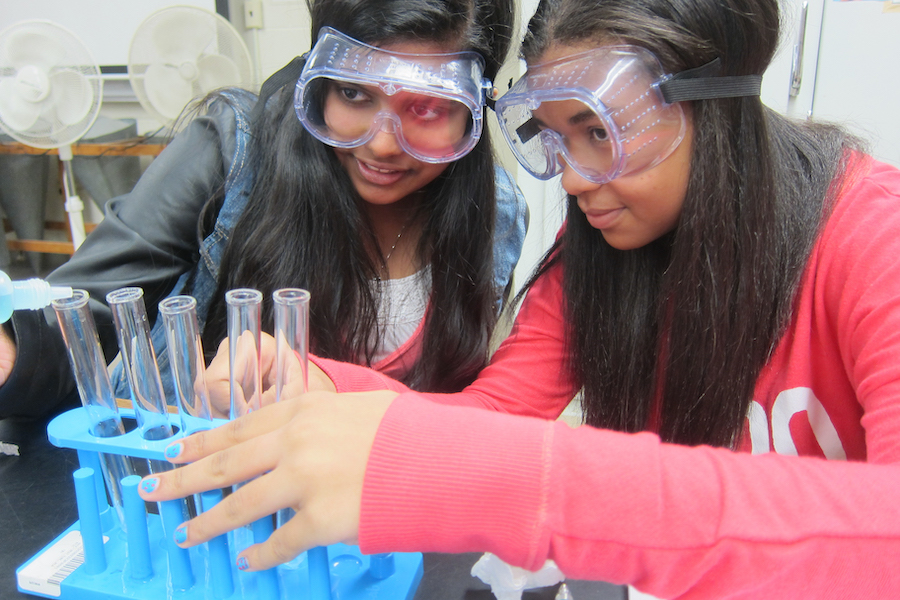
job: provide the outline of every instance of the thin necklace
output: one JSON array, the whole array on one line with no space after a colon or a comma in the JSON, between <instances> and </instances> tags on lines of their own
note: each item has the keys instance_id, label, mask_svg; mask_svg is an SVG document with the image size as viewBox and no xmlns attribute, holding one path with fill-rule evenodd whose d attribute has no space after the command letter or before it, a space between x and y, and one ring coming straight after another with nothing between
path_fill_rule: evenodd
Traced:
<instances>
[{"instance_id":1,"label":"thin necklace","mask_svg":"<svg viewBox=\"0 0 900 600\"><path fill-rule=\"evenodd\" d=\"M387 273L388 271L388 262L395 250L403 234L413 219L412 213L401 228L394 242L386 256L384 256L381 269L382 272ZM382 281L381 273L375 275L378 281Z\"/></svg>"},{"instance_id":2,"label":"thin necklace","mask_svg":"<svg viewBox=\"0 0 900 600\"><path fill-rule=\"evenodd\" d=\"M412 214L404 224L401 228L394 242L386 256L384 258L384 262L385 266L386 266L401 238L406 229L412 220Z\"/></svg>"}]
</instances>

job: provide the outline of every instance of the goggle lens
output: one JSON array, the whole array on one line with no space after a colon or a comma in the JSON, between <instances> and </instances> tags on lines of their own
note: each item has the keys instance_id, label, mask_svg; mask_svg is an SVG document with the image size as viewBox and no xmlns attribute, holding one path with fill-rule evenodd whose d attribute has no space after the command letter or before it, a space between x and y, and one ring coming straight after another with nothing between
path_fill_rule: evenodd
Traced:
<instances>
[{"instance_id":1,"label":"goggle lens","mask_svg":"<svg viewBox=\"0 0 900 600\"><path fill-rule=\"evenodd\" d=\"M490 82L482 79L484 61L477 53L469 51L431 54L408 54L386 50L365 44L329 27L324 27L307 57L295 89L294 102L297 116L310 133L326 144L343 148L356 147L365 144L381 131L395 135L399 146L410 155L424 162L441 163L457 160L473 149L482 134L485 90L492 88Z\"/></svg>"},{"instance_id":2,"label":"goggle lens","mask_svg":"<svg viewBox=\"0 0 900 600\"><path fill-rule=\"evenodd\" d=\"M477 137L473 138L474 120L470 108L463 103L452 99L427 94L399 91L389 95L378 86L342 81L338 79L320 77L309 81L303 89L299 102L305 115L304 123L313 135L327 144L338 147L354 147L364 144L381 131L395 135L400 146L411 155L429 162L442 162L454 160L470 149Z\"/></svg>"},{"instance_id":3,"label":"goggle lens","mask_svg":"<svg viewBox=\"0 0 900 600\"><path fill-rule=\"evenodd\" d=\"M578 168L579 173L585 174L590 173L592 178L609 178L617 170L619 151L609 124L590 107L576 100L547 101L533 112L524 109L523 105L507 107L499 115L501 122L514 131L513 140L514 152L529 171L541 178L549 178L561 172L563 166L559 158ZM562 114L567 118L559 119Z\"/></svg>"},{"instance_id":4,"label":"goggle lens","mask_svg":"<svg viewBox=\"0 0 900 600\"><path fill-rule=\"evenodd\" d=\"M609 47L532 68L497 104L496 111L503 132L519 162L537 178L547 179L561 173L566 162L583 177L596 183L605 183L619 176L652 167L668 156L680 142L685 132L685 122L681 106L664 102L656 84L662 76L658 63L646 50L630 47Z\"/></svg>"}]
</instances>

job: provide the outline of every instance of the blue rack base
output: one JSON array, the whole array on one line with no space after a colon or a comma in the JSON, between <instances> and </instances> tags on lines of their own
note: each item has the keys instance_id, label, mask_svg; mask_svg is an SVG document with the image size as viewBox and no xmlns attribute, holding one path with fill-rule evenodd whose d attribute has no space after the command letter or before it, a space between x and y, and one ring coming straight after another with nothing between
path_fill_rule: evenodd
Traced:
<instances>
[{"instance_id":1,"label":"blue rack base","mask_svg":"<svg viewBox=\"0 0 900 600\"><path fill-rule=\"evenodd\" d=\"M136 492L137 477L130 476L125 507L133 511L125 521L128 534L115 510L107 503L101 468L101 454L113 454L153 460L162 458L162 451L173 439L147 442L134 431L110 439L90 436L88 416L82 407L57 416L48 426L48 436L53 445L77 449L81 466L74 474L80 519L15 571L20 592L64 600L163 600L296 600L412 600L424 573L421 553L363 555L357 546L337 544L308 551L289 563L267 571L250 573L235 568L237 552L253 542L255 533L248 525L219 538L220 545L204 544L187 550L176 547L165 532L178 524L183 515L161 502L159 514L147 514Z\"/></svg>"},{"instance_id":2,"label":"blue rack base","mask_svg":"<svg viewBox=\"0 0 900 600\"><path fill-rule=\"evenodd\" d=\"M195 573L207 573L189 590L173 590L167 574L166 555L159 541L163 534L159 516L147 515L151 540L156 539L158 552L153 553L154 576L146 581L135 581L127 575L127 555L125 534L116 527L104 545L108 561L108 569L96 575L88 575L81 566L67 574L67 565L80 554L75 546L80 546L79 522L75 523L17 570L20 591L32 595L63 600L101 600L138 599L157 600L168 598L187 600L217 600L210 578L214 575L206 567L206 557L202 546L192 549L191 560ZM327 547L332 586L331 595L334 599L358 600L383 599L412 600L423 573L422 555L414 553L394 553L395 573L385 579L375 579L369 571L371 557L360 554L358 547L336 544ZM304 554L287 566L276 567L281 598L319 600L309 594L309 563ZM235 599L257 598L257 574L234 571L236 579L234 593L226 598Z\"/></svg>"}]
</instances>

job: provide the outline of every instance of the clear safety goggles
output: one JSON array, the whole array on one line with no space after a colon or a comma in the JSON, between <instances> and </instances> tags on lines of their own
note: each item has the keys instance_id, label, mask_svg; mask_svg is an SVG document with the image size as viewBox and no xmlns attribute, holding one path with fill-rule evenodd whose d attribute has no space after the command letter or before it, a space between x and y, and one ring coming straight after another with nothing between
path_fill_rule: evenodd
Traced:
<instances>
[{"instance_id":1,"label":"clear safety goggles","mask_svg":"<svg viewBox=\"0 0 900 600\"><path fill-rule=\"evenodd\" d=\"M484 63L480 55L472 51L442 54L407 54L388 51L359 42L329 27L320 30L316 44L308 55L295 89L294 104L297 115L307 130L320 141L337 148L351 148L366 144L381 130L395 135L399 145L405 152L423 162L442 163L456 160L471 151L481 136L486 95L493 89L491 82L482 78Z\"/></svg>"},{"instance_id":2,"label":"clear safety goggles","mask_svg":"<svg viewBox=\"0 0 900 600\"><path fill-rule=\"evenodd\" d=\"M548 179L561 173L566 163L585 179L600 185L620 176L651 168L669 156L684 138L687 123L679 101L752 95L759 95L760 75L718 77L719 59L701 67L675 75L666 75L656 57L646 49L623 45L604 47L534 66L496 102L495 110L503 133L519 162L537 179Z\"/></svg>"}]
</instances>

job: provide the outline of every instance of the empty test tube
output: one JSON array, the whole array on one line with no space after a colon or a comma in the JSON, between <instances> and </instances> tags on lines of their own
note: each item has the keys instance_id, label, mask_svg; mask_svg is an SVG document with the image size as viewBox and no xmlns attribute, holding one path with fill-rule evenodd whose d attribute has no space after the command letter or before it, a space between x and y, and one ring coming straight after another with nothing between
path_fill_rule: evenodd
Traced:
<instances>
[{"instance_id":1,"label":"empty test tube","mask_svg":"<svg viewBox=\"0 0 900 600\"><path fill-rule=\"evenodd\" d=\"M261 398L260 349L260 318L262 295L258 290L239 288L226 293L229 352L231 403L230 418L233 419L260 408Z\"/></svg>"},{"instance_id":2,"label":"empty test tube","mask_svg":"<svg viewBox=\"0 0 900 600\"><path fill-rule=\"evenodd\" d=\"M212 420L204 357L196 309L196 299L187 295L178 295L164 299L159 304L159 310L164 322L168 352L181 425L181 432L185 435L212 428ZM194 495L193 503L187 502L188 515L192 518L197 514L200 501L200 495Z\"/></svg>"},{"instance_id":3,"label":"empty test tube","mask_svg":"<svg viewBox=\"0 0 900 600\"><path fill-rule=\"evenodd\" d=\"M95 322L89 307L89 294L84 290L76 289L71 297L53 300L51 304L56 314L80 396L90 422L92 435L99 437L110 437L123 435L125 431L114 397L105 359L102 352ZM121 480L135 472L130 457L116 454L101 453L99 457L100 466L110 500L122 527L126 529L124 515Z\"/></svg>"},{"instance_id":4,"label":"empty test tube","mask_svg":"<svg viewBox=\"0 0 900 600\"><path fill-rule=\"evenodd\" d=\"M212 421L208 389L206 379L204 357L196 311L196 301L192 296L180 295L167 298L159 303L159 310L164 320L171 367L178 404L182 430L185 435L212 427Z\"/></svg>"},{"instance_id":5,"label":"empty test tube","mask_svg":"<svg viewBox=\"0 0 900 600\"><path fill-rule=\"evenodd\" d=\"M285 387L290 384L298 394L308 390L308 347L309 291L297 288L286 288L275 291L273 295L274 306L276 349L276 401L280 401Z\"/></svg>"},{"instance_id":6,"label":"empty test tube","mask_svg":"<svg viewBox=\"0 0 900 600\"><path fill-rule=\"evenodd\" d=\"M257 290L246 288L237 288L226 293L231 397L231 411L230 418L235 419L261 407L260 340L260 325L262 298L262 293ZM278 583L275 570L271 569L257 574L258 594L260 599L278 598ZM251 524L254 543L263 543L272 532L274 525L272 515L267 515ZM244 484L238 484L232 487L236 490ZM243 548L239 546L235 549L239 552Z\"/></svg>"},{"instance_id":7,"label":"empty test tube","mask_svg":"<svg viewBox=\"0 0 900 600\"><path fill-rule=\"evenodd\" d=\"M160 440L173 436L173 431L167 415L167 405L154 350L150 341L149 328L143 297L143 289L136 287L125 287L107 294L106 300L112 310L122 359L130 389L138 428L145 440ZM148 461L151 472L170 470L172 466L168 462L152 459Z\"/></svg>"},{"instance_id":8,"label":"empty test tube","mask_svg":"<svg viewBox=\"0 0 900 600\"><path fill-rule=\"evenodd\" d=\"M290 384L298 394L308 390L308 328L310 295L308 291L297 288L284 288L273 292L276 348L276 401L280 401L285 387Z\"/></svg>"},{"instance_id":9,"label":"empty test tube","mask_svg":"<svg viewBox=\"0 0 900 600\"><path fill-rule=\"evenodd\" d=\"M308 320L310 295L308 291L296 288L287 288L274 291L276 354L276 401L281 401L284 397L283 392L288 389L292 393L305 393L308 388ZM327 549L323 547L315 547L307 552L310 597L325 600L331 598L331 583ZM295 511L289 507L278 511L276 518L277 527L281 527L294 516ZM287 566L293 566L296 561L290 561Z\"/></svg>"},{"instance_id":10,"label":"empty test tube","mask_svg":"<svg viewBox=\"0 0 900 600\"><path fill-rule=\"evenodd\" d=\"M292 393L305 393L308 388L308 327L310 295L308 291L297 288L284 288L273 292L276 350L276 402L282 400L283 390L290 384ZM278 511L276 518L277 526L281 527L295 515L294 510L287 508Z\"/></svg>"}]
</instances>

